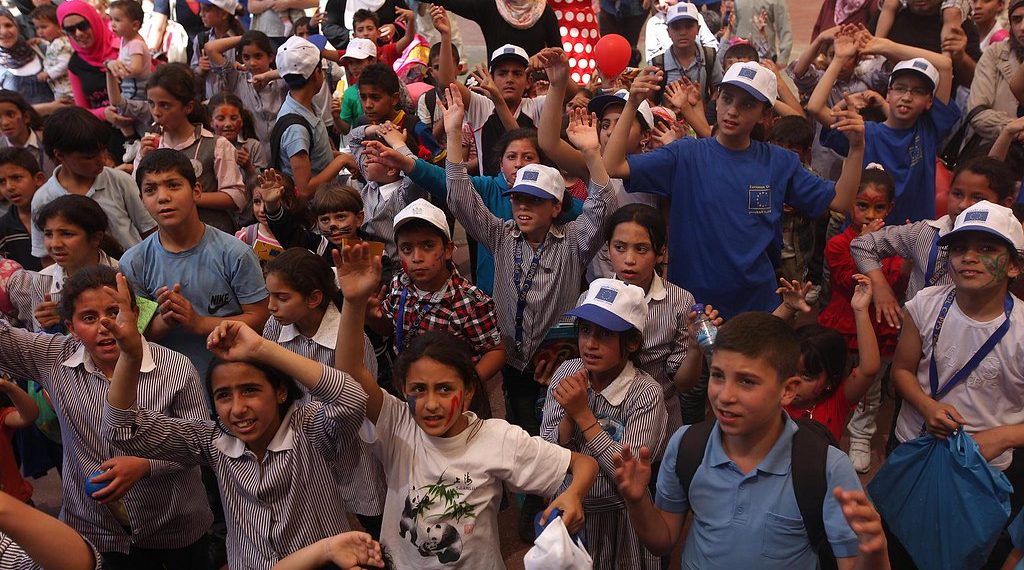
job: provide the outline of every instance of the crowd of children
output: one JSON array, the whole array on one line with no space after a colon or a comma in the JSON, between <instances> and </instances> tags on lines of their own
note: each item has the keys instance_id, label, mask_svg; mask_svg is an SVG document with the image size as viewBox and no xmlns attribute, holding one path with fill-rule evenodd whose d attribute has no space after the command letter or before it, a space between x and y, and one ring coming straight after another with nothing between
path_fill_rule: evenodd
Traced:
<instances>
[{"instance_id":1,"label":"crowd of children","mask_svg":"<svg viewBox=\"0 0 1024 570\"><path fill-rule=\"evenodd\" d=\"M565 46L537 45L556 15L545 0L363 0L320 7L312 0L204 0L146 9L138 0L36 0L28 13L0 9L0 536L0 568L138 569L504 568L508 549L498 513L513 508L520 540L530 544L558 516L598 569L721 568L917 569L913 554L863 486L893 448L918 438L970 433L985 461L1013 487L1004 533L981 548L990 568L1014 568L1024 541L1010 524L1024 505L1024 381L1024 310L1016 280L1024 269L1024 231L1018 199L1024 163L1024 1L885 0L870 27L850 19L862 2L835 2L833 20L794 61L786 3L777 0L601 2L572 11L585 28L562 29ZM980 109L965 109L980 32L990 50L1011 46L1001 72L1018 108L987 147L968 126ZM582 51L598 15L603 29L632 5L649 16L646 63L607 77ZM448 9L475 20L501 19L500 46L467 67ZM61 481L60 522L34 509L31 480L56 467ZM470 261L460 268L456 248L465 239ZM936 38L908 26L926 19Z\"/></svg>"}]
</instances>

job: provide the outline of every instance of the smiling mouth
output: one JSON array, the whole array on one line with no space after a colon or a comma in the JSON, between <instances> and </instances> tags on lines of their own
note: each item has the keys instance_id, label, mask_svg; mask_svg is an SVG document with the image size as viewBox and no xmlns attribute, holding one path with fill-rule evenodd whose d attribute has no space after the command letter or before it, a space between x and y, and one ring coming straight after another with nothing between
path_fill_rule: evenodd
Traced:
<instances>
[{"instance_id":1,"label":"smiling mouth","mask_svg":"<svg viewBox=\"0 0 1024 570\"><path fill-rule=\"evenodd\" d=\"M97 342L97 346L102 347L106 347L115 346L116 344L116 340L112 338L107 339L101 340Z\"/></svg>"},{"instance_id":2,"label":"smiling mouth","mask_svg":"<svg viewBox=\"0 0 1024 570\"><path fill-rule=\"evenodd\" d=\"M233 426L237 432L242 433L246 433L252 430L256 423L256 419L249 419L247 420L233 422Z\"/></svg>"}]
</instances>

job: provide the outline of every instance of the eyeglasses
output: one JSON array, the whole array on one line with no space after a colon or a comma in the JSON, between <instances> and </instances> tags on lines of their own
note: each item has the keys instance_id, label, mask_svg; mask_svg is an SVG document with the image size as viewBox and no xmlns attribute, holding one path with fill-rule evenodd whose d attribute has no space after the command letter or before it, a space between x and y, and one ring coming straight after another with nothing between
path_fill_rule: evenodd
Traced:
<instances>
[{"instance_id":1,"label":"eyeglasses","mask_svg":"<svg viewBox=\"0 0 1024 570\"><path fill-rule=\"evenodd\" d=\"M76 24L71 25L67 26L63 26L63 30L67 35L72 36L78 31L85 32L89 31L91 28L91 24L87 20L83 20Z\"/></svg>"},{"instance_id":2,"label":"eyeglasses","mask_svg":"<svg viewBox=\"0 0 1024 570\"><path fill-rule=\"evenodd\" d=\"M909 93L916 97L924 97L932 94L929 90L922 88L914 88L904 85L894 85L889 88L890 92L897 95L902 96Z\"/></svg>"}]
</instances>

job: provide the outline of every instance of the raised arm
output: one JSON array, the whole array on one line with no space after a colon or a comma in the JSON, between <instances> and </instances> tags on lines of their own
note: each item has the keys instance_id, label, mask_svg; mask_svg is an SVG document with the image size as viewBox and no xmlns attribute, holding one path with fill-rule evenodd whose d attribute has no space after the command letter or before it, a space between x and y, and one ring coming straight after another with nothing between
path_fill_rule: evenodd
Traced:
<instances>
[{"instance_id":1,"label":"raised arm","mask_svg":"<svg viewBox=\"0 0 1024 570\"><path fill-rule=\"evenodd\" d=\"M589 176L588 165L581 152L561 138L561 128L564 110L562 105L545 104L542 110L539 124L537 129L539 146L546 156L560 168L573 176L584 179ZM539 62L545 65L550 85L547 100L552 102L564 99L569 78L568 60L560 49L558 53L538 54Z\"/></svg>"},{"instance_id":2,"label":"raised arm","mask_svg":"<svg viewBox=\"0 0 1024 570\"><path fill-rule=\"evenodd\" d=\"M0 376L0 394L4 394L9 398L15 409L3 417L4 426L11 429L21 429L31 426L39 416L39 407L31 396L8 378Z\"/></svg>"},{"instance_id":3,"label":"raised arm","mask_svg":"<svg viewBox=\"0 0 1024 570\"><path fill-rule=\"evenodd\" d=\"M806 107L809 114L823 126L831 128L832 118L829 106L829 101L833 87L839 76L840 70L852 60L856 58L857 48L854 36L844 30L840 30L834 34L835 55L809 97Z\"/></svg>"},{"instance_id":4,"label":"raised arm","mask_svg":"<svg viewBox=\"0 0 1024 570\"><path fill-rule=\"evenodd\" d=\"M402 54L409 45L417 33L416 20L415 14L411 11L397 6L395 7L396 17L395 24L400 20L404 22L406 27L404 36L395 43L397 54Z\"/></svg>"},{"instance_id":5,"label":"raised arm","mask_svg":"<svg viewBox=\"0 0 1024 570\"><path fill-rule=\"evenodd\" d=\"M854 374L845 382L844 388L848 403L855 404L861 400L867 392L879 371L881 367L881 359L877 339L870 319L870 307L872 296L872 281L867 277L861 274L857 274L852 277L857 282L850 303L854 313L856 328L859 362Z\"/></svg>"},{"instance_id":6,"label":"raised arm","mask_svg":"<svg viewBox=\"0 0 1024 570\"><path fill-rule=\"evenodd\" d=\"M935 91L935 98L944 103L949 103L952 89L953 67L951 59L946 55L919 48L897 43L884 38L870 37L860 51L861 55L881 55L894 62L918 58L924 58L934 65L939 73L939 83Z\"/></svg>"},{"instance_id":7,"label":"raised arm","mask_svg":"<svg viewBox=\"0 0 1024 570\"><path fill-rule=\"evenodd\" d=\"M830 210L843 213L851 211L858 190L864 162L865 140L865 127L863 118L850 102L849 95L845 95L848 106L844 109L832 112L832 128L844 134L848 140L849 151L844 161L841 174L835 185L835 196L829 205Z\"/></svg>"},{"instance_id":8,"label":"raised arm","mask_svg":"<svg viewBox=\"0 0 1024 570\"><path fill-rule=\"evenodd\" d=\"M651 474L651 451L647 448L640 448L637 456L633 456L633 450L625 445L616 460L616 479L620 495L624 498L629 519L641 543L654 554L662 556L668 555L679 541L685 520L685 513L676 513L664 511L653 504L648 490Z\"/></svg>"},{"instance_id":9,"label":"raised arm","mask_svg":"<svg viewBox=\"0 0 1024 570\"><path fill-rule=\"evenodd\" d=\"M223 66L226 60L224 53L229 50L234 49L238 46L241 40L241 36L231 36L218 39L212 39L205 44L206 55L214 66ZM251 11L253 5L261 0L251 0L249 6ZM255 14L258 12L251 12Z\"/></svg>"},{"instance_id":10,"label":"raised arm","mask_svg":"<svg viewBox=\"0 0 1024 570\"><path fill-rule=\"evenodd\" d=\"M635 119L638 105L651 94L660 89L661 78L664 72L655 67L651 66L641 71L634 80L630 88L629 96L614 129L606 144L604 152L604 163L609 176L615 178L629 178L630 171L626 156L629 132Z\"/></svg>"},{"instance_id":11,"label":"raised arm","mask_svg":"<svg viewBox=\"0 0 1024 570\"><path fill-rule=\"evenodd\" d=\"M72 528L52 517L16 499L0 490L0 545L6 546L8 536L38 567L50 569L73 570L91 570L99 567L100 562L96 557L96 551ZM6 548L0 547L0 560L9 561L16 556L7 557ZM22 569L26 566L15 566Z\"/></svg>"}]
</instances>

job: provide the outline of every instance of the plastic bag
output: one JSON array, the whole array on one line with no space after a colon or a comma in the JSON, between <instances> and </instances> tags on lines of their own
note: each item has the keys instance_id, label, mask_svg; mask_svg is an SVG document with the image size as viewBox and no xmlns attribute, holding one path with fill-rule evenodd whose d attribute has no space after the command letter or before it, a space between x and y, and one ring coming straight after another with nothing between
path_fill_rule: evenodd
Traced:
<instances>
[{"instance_id":1,"label":"plastic bag","mask_svg":"<svg viewBox=\"0 0 1024 570\"><path fill-rule=\"evenodd\" d=\"M896 448L868 486L868 491L877 509L889 528L921 569L945 569L978 568L983 566L1010 513L1009 496L1013 488L1003 473L990 467L981 454L975 441L962 430L957 430L946 441L927 435L905 443Z\"/></svg>"},{"instance_id":2,"label":"plastic bag","mask_svg":"<svg viewBox=\"0 0 1024 570\"><path fill-rule=\"evenodd\" d=\"M579 541L573 542L561 516L555 516L546 526L536 539L533 546L524 557L524 565L526 570L591 570L593 566L592 558Z\"/></svg>"}]
</instances>

